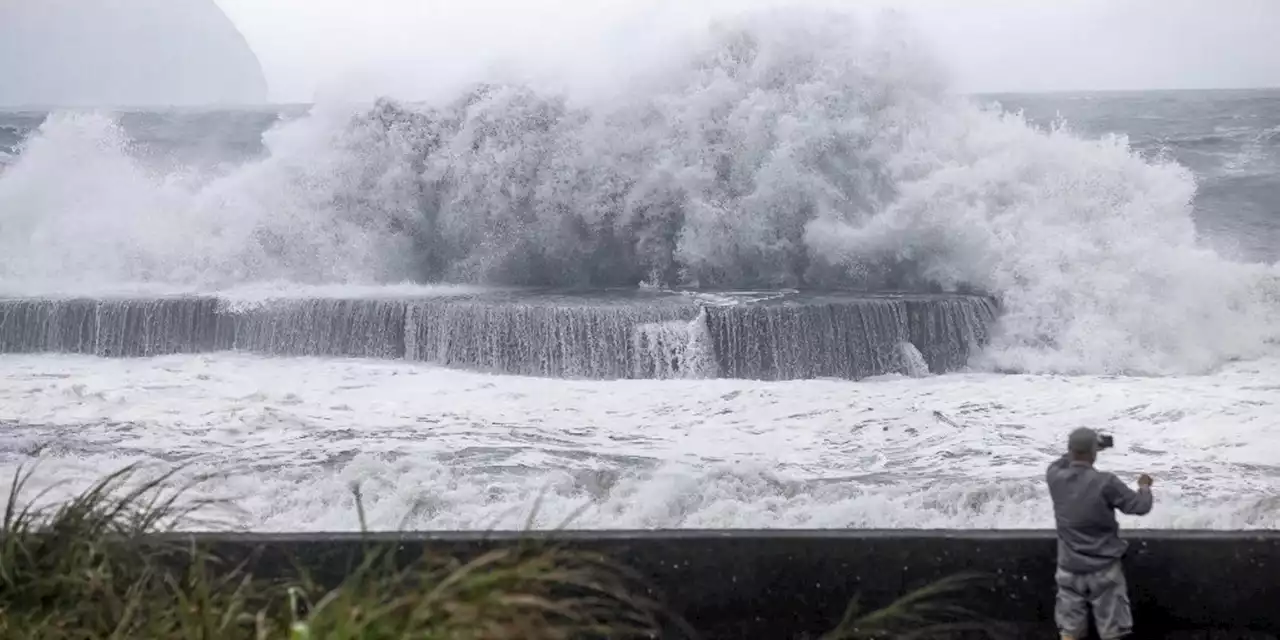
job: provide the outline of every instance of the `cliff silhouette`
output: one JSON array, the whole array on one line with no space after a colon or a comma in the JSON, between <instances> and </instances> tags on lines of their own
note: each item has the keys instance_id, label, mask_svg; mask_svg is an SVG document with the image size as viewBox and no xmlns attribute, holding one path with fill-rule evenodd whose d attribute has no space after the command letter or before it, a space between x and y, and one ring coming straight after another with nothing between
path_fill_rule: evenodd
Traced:
<instances>
[{"instance_id":1,"label":"cliff silhouette","mask_svg":"<svg viewBox=\"0 0 1280 640\"><path fill-rule=\"evenodd\" d=\"M16 0L0 3L0 107L32 107L203 106L265 103L267 86L259 61L240 32L213 0Z\"/></svg>"}]
</instances>

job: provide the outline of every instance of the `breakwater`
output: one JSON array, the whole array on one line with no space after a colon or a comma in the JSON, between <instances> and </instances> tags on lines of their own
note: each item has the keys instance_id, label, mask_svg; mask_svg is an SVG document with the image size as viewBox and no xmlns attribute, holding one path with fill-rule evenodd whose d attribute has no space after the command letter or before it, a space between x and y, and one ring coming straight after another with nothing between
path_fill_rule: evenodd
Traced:
<instances>
[{"instance_id":1,"label":"breakwater","mask_svg":"<svg viewBox=\"0 0 1280 640\"><path fill-rule=\"evenodd\" d=\"M408 359L467 369L525 375L602 379L635 378L724 377L781 380L823 377L859 378L889 373L941 373L962 367L987 341L998 311L993 300L978 295L780 294L747 300L666 293L518 292L423 297L317 298L275 298L247 302L213 296L134 298L0 298L0 353L74 353L116 358L233 350L269 355Z\"/></svg>"},{"instance_id":2,"label":"breakwater","mask_svg":"<svg viewBox=\"0 0 1280 640\"><path fill-rule=\"evenodd\" d=\"M424 553L469 558L502 545L532 541L602 553L632 568L652 586L654 594L708 639L762 638L784 640L816 636L834 627L854 595L867 607L881 606L910 590L965 571L984 574L987 580L964 596L964 605L985 615L1006 638L1053 638L1055 537L1050 531L823 530L819 531L594 531L537 533L469 532L347 534L174 534L184 541L192 538L232 563L250 559L259 576L286 576L300 565L321 583L336 584L369 543L395 545L398 559L408 560ZM1272 578L1280 563L1280 532L1130 531L1125 536L1132 544L1125 563L1139 638L1280 638L1280 583ZM669 637L684 637L674 628Z\"/></svg>"}]
</instances>

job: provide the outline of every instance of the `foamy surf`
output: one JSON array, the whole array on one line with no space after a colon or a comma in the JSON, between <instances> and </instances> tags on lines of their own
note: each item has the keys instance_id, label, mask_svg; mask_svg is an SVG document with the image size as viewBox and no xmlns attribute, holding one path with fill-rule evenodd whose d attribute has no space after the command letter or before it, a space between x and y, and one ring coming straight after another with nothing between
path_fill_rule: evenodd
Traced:
<instances>
[{"instance_id":1,"label":"foamy surf","mask_svg":"<svg viewBox=\"0 0 1280 640\"><path fill-rule=\"evenodd\" d=\"M1157 507L1150 516L1124 524L1165 528L1247 529L1280 527L1280 466L1279 359L1230 364L1212 375L1151 378L958 374L921 379L901 377L859 382L819 381L772 383L731 380L593 382L482 375L396 362L319 359L277 359L221 354L116 360L63 356L7 356L0 360L0 423L4 424L0 474L38 462L37 485L65 481L64 494L130 462L216 475L196 495L236 497L242 511L220 515L232 525L257 530L351 530L359 526L349 486L360 483L375 528L463 529L520 528L537 506L536 527L554 527L582 508L572 525L585 528L816 527L1022 528L1053 525L1042 474L1072 428L1085 425L1115 433L1118 444L1100 463L1130 482L1143 471L1156 477Z\"/></svg>"}]
</instances>

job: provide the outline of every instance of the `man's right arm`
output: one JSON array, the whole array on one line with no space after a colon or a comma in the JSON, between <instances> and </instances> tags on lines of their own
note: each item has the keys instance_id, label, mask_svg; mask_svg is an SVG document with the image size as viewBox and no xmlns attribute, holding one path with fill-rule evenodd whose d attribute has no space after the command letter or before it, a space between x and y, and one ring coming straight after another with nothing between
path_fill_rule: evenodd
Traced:
<instances>
[{"instance_id":1,"label":"man's right arm","mask_svg":"<svg viewBox=\"0 0 1280 640\"><path fill-rule=\"evenodd\" d=\"M1114 475L1112 475L1108 484L1108 500L1111 506L1128 515L1146 515L1153 508L1153 497L1149 486L1141 486L1138 491L1132 490Z\"/></svg>"}]
</instances>

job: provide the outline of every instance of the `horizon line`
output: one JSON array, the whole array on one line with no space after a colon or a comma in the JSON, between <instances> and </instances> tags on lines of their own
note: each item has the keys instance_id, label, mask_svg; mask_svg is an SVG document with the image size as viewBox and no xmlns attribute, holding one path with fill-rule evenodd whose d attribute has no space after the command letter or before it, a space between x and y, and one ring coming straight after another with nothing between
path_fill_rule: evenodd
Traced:
<instances>
[{"instance_id":1,"label":"horizon line","mask_svg":"<svg viewBox=\"0 0 1280 640\"><path fill-rule=\"evenodd\" d=\"M311 107L322 104L363 103L389 98L407 103L422 102L423 98L397 98L384 94L378 96L347 100L301 101L269 101L258 103L226 102L222 103L136 104L91 104L83 103L58 105L46 104L0 104L0 112L17 113L65 110L99 110L136 111L161 109L202 111L215 110L248 110L287 107ZM958 91L953 94L965 97L1008 96L1097 95L1171 93L1212 93L1280 91L1280 86L1181 87L1148 88L1064 89L1022 90L1015 89L968 91Z\"/></svg>"}]
</instances>

